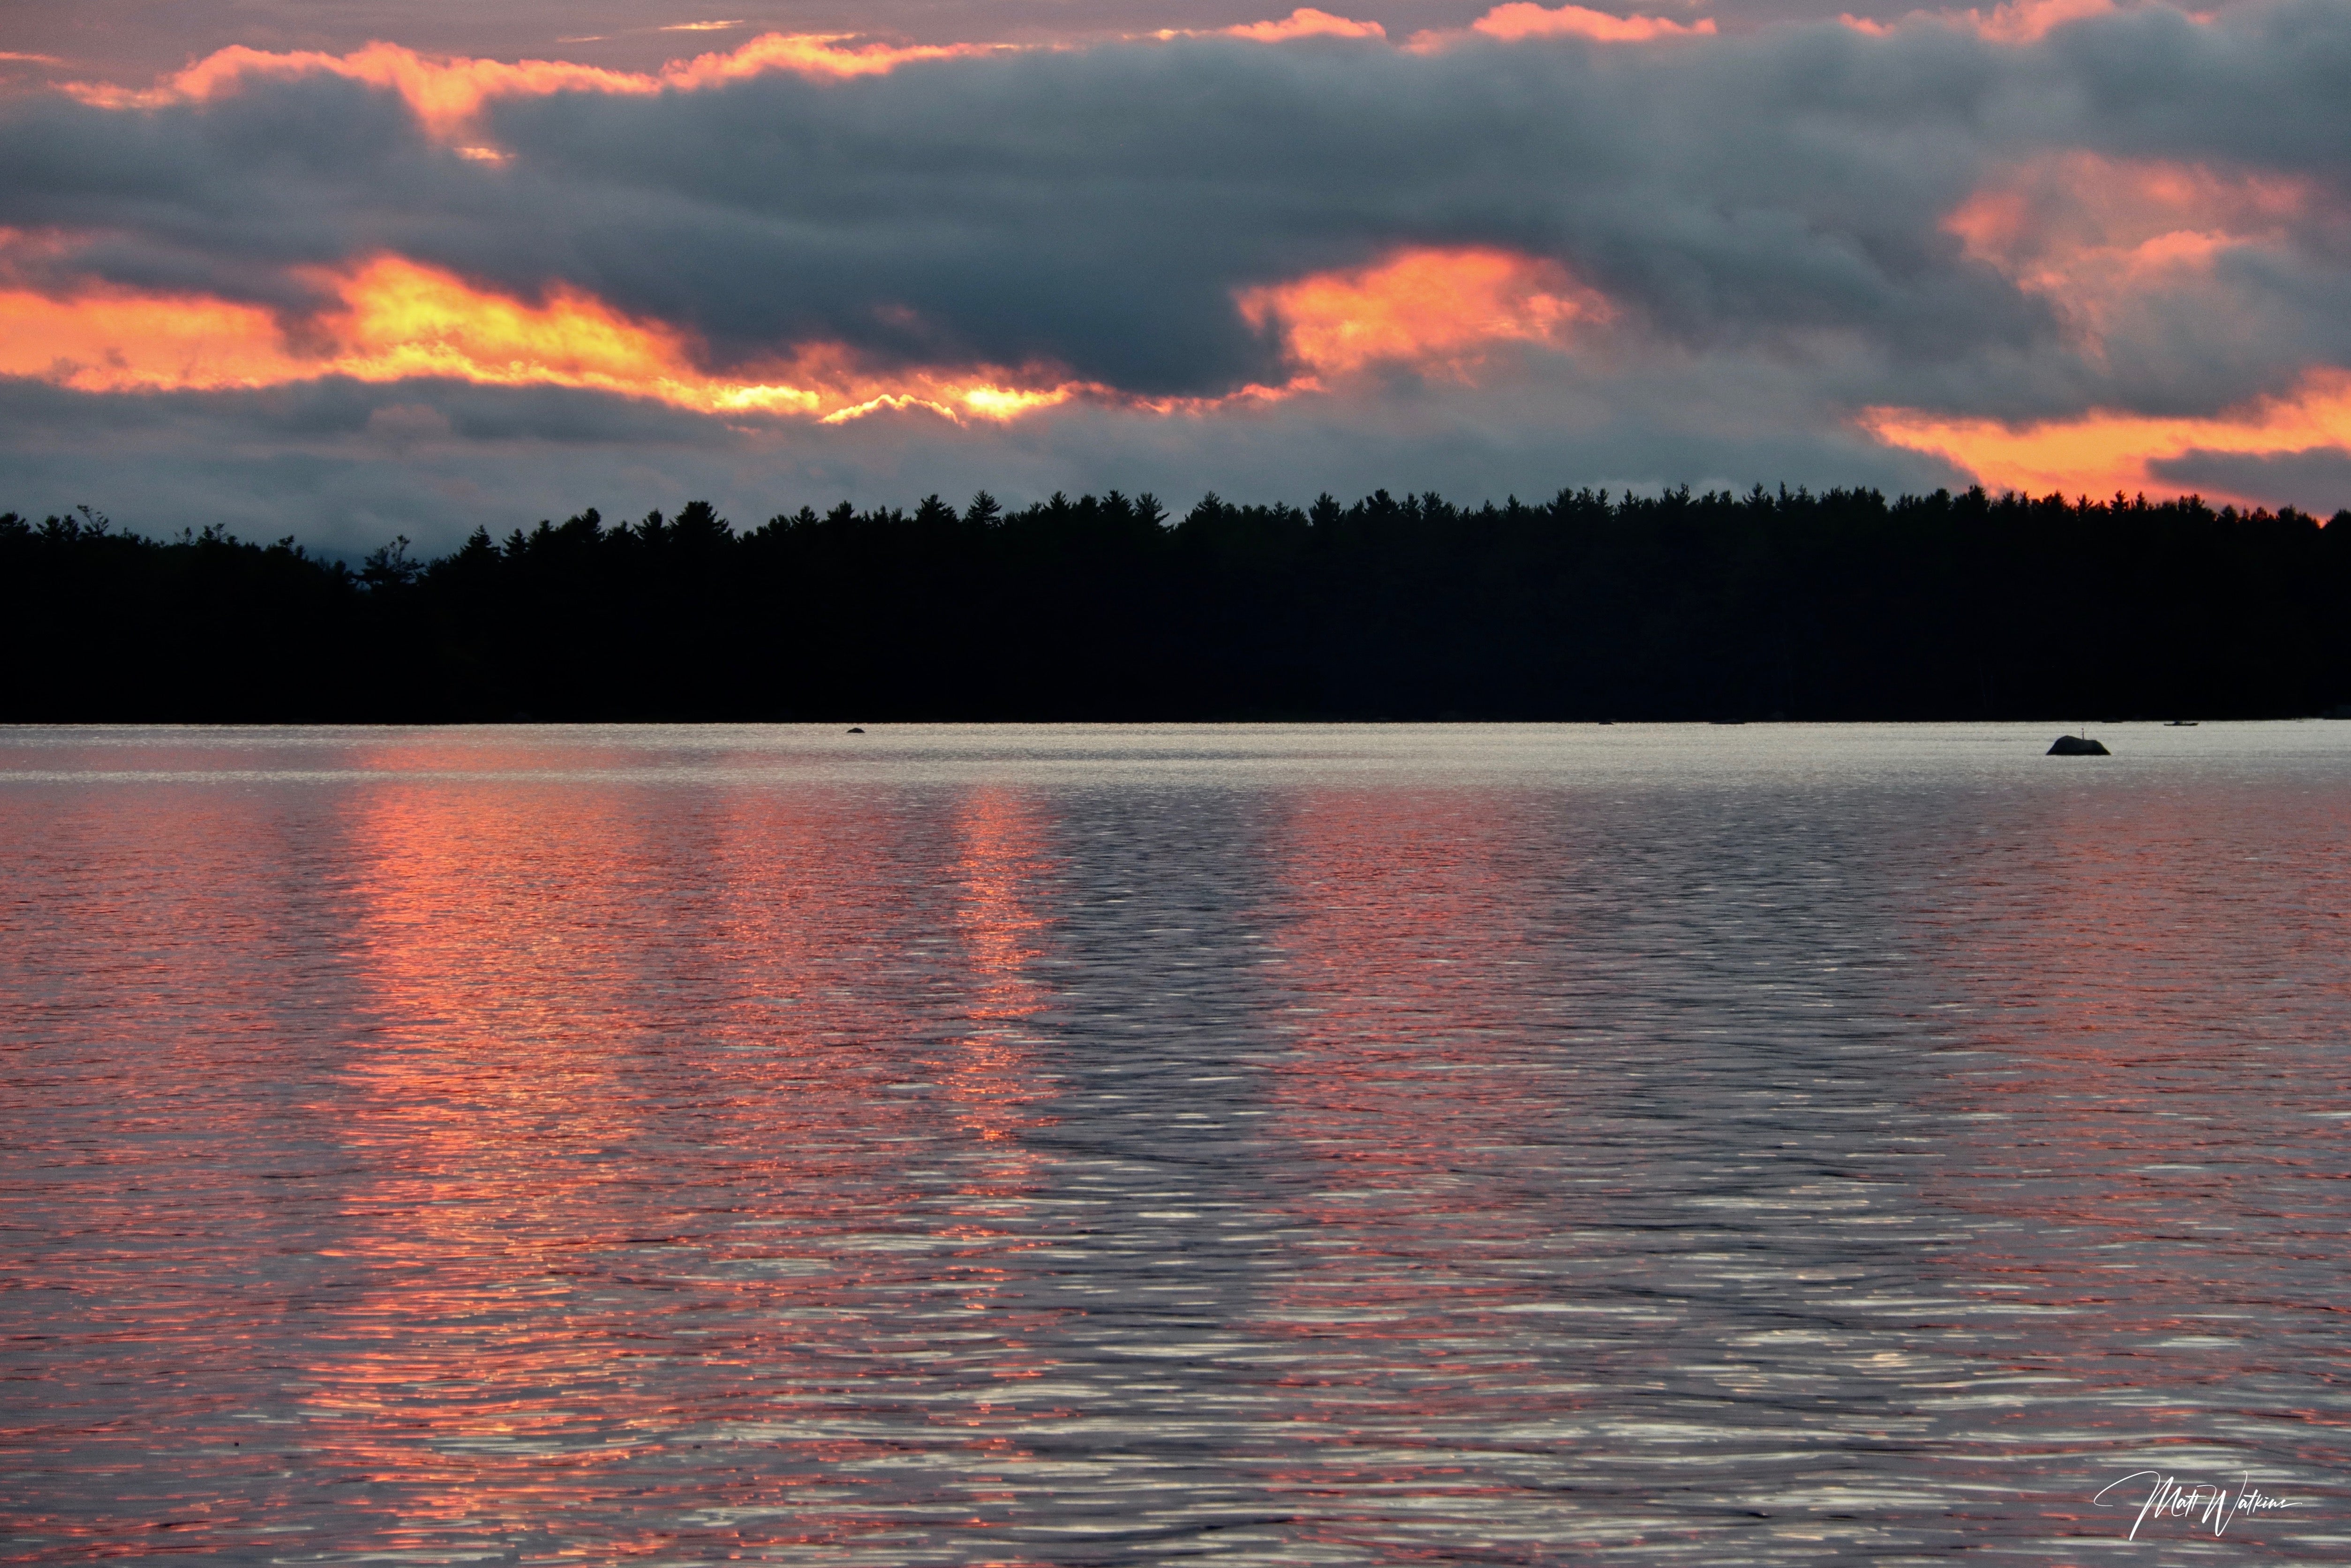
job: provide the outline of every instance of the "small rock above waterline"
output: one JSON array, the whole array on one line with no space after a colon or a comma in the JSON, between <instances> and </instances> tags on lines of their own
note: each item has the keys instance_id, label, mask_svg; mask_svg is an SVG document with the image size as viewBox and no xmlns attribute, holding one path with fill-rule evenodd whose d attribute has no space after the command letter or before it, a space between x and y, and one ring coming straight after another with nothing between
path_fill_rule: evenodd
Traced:
<instances>
[{"instance_id":1,"label":"small rock above waterline","mask_svg":"<svg viewBox=\"0 0 2351 1568\"><path fill-rule=\"evenodd\" d=\"M2069 734L2060 736L2044 754L2077 756L2088 755L2104 756L2111 754L2102 742L2085 737Z\"/></svg>"}]
</instances>

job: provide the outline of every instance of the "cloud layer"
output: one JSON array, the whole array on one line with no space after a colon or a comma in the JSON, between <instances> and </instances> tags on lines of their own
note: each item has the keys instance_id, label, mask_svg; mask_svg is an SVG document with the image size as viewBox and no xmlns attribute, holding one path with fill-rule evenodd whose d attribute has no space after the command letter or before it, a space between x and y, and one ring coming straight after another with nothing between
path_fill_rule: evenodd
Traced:
<instances>
[{"instance_id":1,"label":"cloud layer","mask_svg":"<svg viewBox=\"0 0 2351 1568\"><path fill-rule=\"evenodd\" d=\"M1587 483L1945 483L2175 489L2194 471L2212 493L2331 509L2351 433L2351 0L2288 0L2210 17L2097 5L1716 31L1520 5L1400 41L1317 11L1239 35L1145 37L1080 47L956 48L768 37L645 74L538 62L435 61L385 45L348 56L221 55L155 84L20 91L0 101L0 369L16 379L0 505L108 504L139 526L178 526L126 494L177 495L189 519L356 541L393 523L427 538L526 511L635 502L608 490L547 500L558 476L799 503L816 483L872 501L969 483L1257 492L1443 483L1470 494ZM110 475L73 468L118 444L137 454Z\"/></svg>"}]
</instances>

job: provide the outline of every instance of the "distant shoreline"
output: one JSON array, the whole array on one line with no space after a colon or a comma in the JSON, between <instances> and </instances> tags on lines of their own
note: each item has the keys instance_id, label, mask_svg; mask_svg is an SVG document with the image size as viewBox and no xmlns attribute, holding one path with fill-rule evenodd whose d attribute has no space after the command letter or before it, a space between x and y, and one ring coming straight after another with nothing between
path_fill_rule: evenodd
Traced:
<instances>
[{"instance_id":1,"label":"distant shoreline","mask_svg":"<svg viewBox=\"0 0 2351 1568\"><path fill-rule=\"evenodd\" d=\"M2008 729L2047 726L2069 733L2087 729L2091 734L2130 730L2351 722L2351 713L2329 713L2200 719L2176 727L2171 721L2151 718L2087 721L2054 714L1952 719L1762 719L1729 722L1683 719L1485 719L1246 718L1079 720L1019 718L858 721L846 716L785 719L627 719L286 720L0 720L0 731L283 731L287 730L450 731L623 729L662 730L801 729L844 736L920 730L1368 729L1421 728L1688 730L1727 728L1834 730L1896 727Z\"/></svg>"},{"instance_id":2,"label":"distant shoreline","mask_svg":"<svg viewBox=\"0 0 2351 1568\"><path fill-rule=\"evenodd\" d=\"M1240 506L1210 495L1176 520L1150 495L1061 497L1008 513L983 492L967 505L797 512L739 533L705 503L612 527L592 510L421 561L398 541L358 568L214 531L159 541L111 531L99 517L0 519L0 646L10 664L0 722L2043 722L2308 717L2351 711L2351 527L2295 512L2216 510L2195 499L2099 501L1756 489L1746 494L1562 493L1545 503L1459 507L1433 495Z\"/></svg>"}]
</instances>

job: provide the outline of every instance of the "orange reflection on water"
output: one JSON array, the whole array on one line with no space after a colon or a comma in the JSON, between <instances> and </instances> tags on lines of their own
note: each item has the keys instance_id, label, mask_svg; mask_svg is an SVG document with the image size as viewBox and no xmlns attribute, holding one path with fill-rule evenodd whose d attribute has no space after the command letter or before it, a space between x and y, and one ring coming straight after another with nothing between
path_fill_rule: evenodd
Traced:
<instances>
[{"instance_id":1,"label":"orange reflection on water","mask_svg":"<svg viewBox=\"0 0 2351 1568\"><path fill-rule=\"evenodd\" d=\"M998 788L976 789L958 810L957 897L955 919L969 967L967 1013L976 1028L959 1045L948 1080L961 1126L987 1143L1015 1144L1023 1130L1050 1123L1029 1110L1044 1096L1036 1081L1034 1057L1018 1025L1045 1008L1050 992L1032 971L1049 920L1033 901L1032 882L1047 866L1042 822L1034 806Z\"/></svg>"},{"instance_id":2,"label":"orange reflection on water","mask_svg":"<svg viewBox=\"0 0 2351 1568\"><path fill-rule=\"evenodd\" d=\"M1343 1552L1364 1552L1394 1537L1375 1497L1410 1494L1430 1510L1479 1511L1501 1487L1427 1434L1558 1417L1561 1397L1522 1340L1473 1326L1518 1298L1514 1282L1488 1267L1494 1259L1534 1255L1562 1217L1530 1201L1517 1177L1551 1097L1510 1053L1517 992L1492 984L1520 950L1533 959L1525 904L1497 895L1524 877L1499 865L1523 840L1523 822L1506 803L1474 792L1303 790L1274 841L1281 906L1280 988L1298 1032L1267 1076L1267 1133L1283 1150L1290 1265L1268 1277L1255 1327L1285 1348L1277 1384L1300 1414L1269 1470L1270 1486L1316 1522L1311 1537Z\"/></svg>"},{"instance_id":3,"label":"orange reflection on water","mask_svg":"<svg viewBox=\"0 0 2351 1568\"><path fill-rule=\"evenodd\" d=\"M1053 1093L1041 1076L1033 1037L1023 1025L1049 1004L1051 992L1034 971L1050 921L1041 910L1037 878L1051 866L1044 847L1044 822L1032 803L998 787L977 787L956 811L955 932L964 952L964 1013L972 1026L950 1044L944 1086L955 1112L955 1127L985 1146L985 1158L969 1166L956 1193L957 1220L947 1233L974 1241L1007 1241L1014 1251L1035 1244L1004 1226L1036 1183L1040 1157L1024 1140L1057 1119L1040 1108ZM979 1286L996 1286L1007 1273L999 1259L987 1257L967 1278Z\"/></svg>"},{"instance_id":4,"label":"orange reflection on water","mask_svg":"<svg viewBox=\"0 0 2351 1568\"><path fill-rule=\"evenodd\" d=\"M1496 800L1468 793L1428 796L1396 791L1308 793L1288 819L1279 870L1291 919L1283 927L1284 981L1304 1023L1290 1054L1270 1076L1277 1132L1322 1166L1324 1179L1301 1216L1338 1235L1382 1237L1380 1254L1333 1253L1300 1275L1301 1304L1340 1302L1377 1320L1389 1304L1438 1301L1424 1271L1457 1268L1466 1238L1488 1239L1541 1222L1501 1189L1510 1173L1489 1163L1527 1141L1531 1110L1546 1103L1514 1062L1493 1049L1518 1027L1510 999L1489 982L1511 950L1529 944L1525 909L1494 896L1507 879L1495 867L1522 838L1511 812ZM1364 1330L1377 1338L1401 1331L1394 1325Z\"/></svg>"},{"instance_id":5,"label":"orange reflection on water","mask_svg":"<svg viewBox=\"0 0 2351 1568\"><path fill-rule=\"evenodd\" d=\"M531 1529L534 1511L577 1495L592 1452L550 1468L546 1454L574 1445L582 1414L573 1400L591 1389L611 1458L625 1455L630 1427L653 1414L628 1378L614 1376L609 1344L580 1321L595 1310L575 1287L632 1229L636 1205L606 1188L606 1176L630 1160L644 1134L622 1080L627 1064L563 997L563 983L598 976L608 989L631 965L624 924L608 919L614 861L632 848L629 825L596 801L525 791L490 794L401 782L370 792L350 829L361 878L363 964L383 1020L350 1067L365 1097L353 1102L345 1137L377 1178L352 1212L350 1262L371 1303L346 1324L350 1342L308 1373L310 1428L349 1463L412 1485L411 1527L482 1518L492 1529ZM429 1445L408 1438L416 1423L430 1428Z\"/></svg>"},{"instance_id":6,"label":"orange reflection on water","mask_svg":"<svg viewBox=\"0 0 2351 1568\"><path fill-rule=\"evenodd\" d=\"M529 742L423 736L388 742L378 763L444 777L372 785L349 829L361 879L360 959L381 1021L348 1069L361 1094L343 1137L371 1179L350 1210L346 1264L364 1304L343 1308L338 1344L302 1373L306 1441L346 1469L400 1481L406 1530L435 1540L468 1527L524 1533L598 1496L648 1495L670 1480L679 1440L777 1413L749 1389L769 1379L789 1401L843 1357L875 1353L857 1324L826 1306L846 1292L889 1288L904 1264L886 1243L916 1206L904 1152L931 1137L917 1101L888 1091L905 1075L909 1011L859 973L911 921L897 877L871 874L893 851L871 815L827 795L668 794L651 784L530 784L545 755ZM722 1469L686 1477L698 1497L746 1506L778 1481ZM866 1444L848 1438L799 1444L809 1461L862 1459ZM606 1548L621 1557L660 1552L675 1540L653 1530Z\"/></svg>"},{"instance_id":7,"label":"orange reflection on water","mask_svg":"<svg viewBox=\"0 0 2351 1568\"><path fill-rule=\"evenodd\" d=\"M2306 1229L2335 1202L2335 1085L2296 1070L2336 1045L2333 1004L2312 992L2312 979L2341 969L2333 953L2351 877L2337 867L2297 864L2291 876L2267 877L2245 849L2270 840L2272 822L2304 822L2313 843L2351 836L2351 810L2298 790L2216 795L2143 790L2126 800L2088 792L2053 803L2024 848L1987 851L1978 872L1942 881L1922 931L1939 990L1963 1004L1947 1013L1959 1052L1937 1076L1932 1115L1944 1143L1920 1189L1938 1207L1966 1217L1967 1246L1942 1263L2008 1330L1978 1341L2010 1369L2121 1393L2107 1402L2075 1397L2078 1426L2141 1441L2196 1399L2186 1387L2221 1387L2244 1375L2243 1325L2299 1305L2335 1312L2332 1296L2298 1303L2274 1293L2294 1275L2279 1257L2325 1244ZM2198 1417L2178 1440L2210 1439ZM2172 1386L2160 1402L2144 1397L2157 1383Z\"/></svg>"}]
</instances>

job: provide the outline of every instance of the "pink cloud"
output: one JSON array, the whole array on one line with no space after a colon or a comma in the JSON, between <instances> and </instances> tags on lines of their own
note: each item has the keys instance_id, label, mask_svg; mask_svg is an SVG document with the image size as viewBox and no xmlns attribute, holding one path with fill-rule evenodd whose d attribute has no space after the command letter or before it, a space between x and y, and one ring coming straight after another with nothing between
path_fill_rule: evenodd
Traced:
<instances>
[{"instance_id":1,"label":"pink cloud","mask_svg":"<svg viewBox=\"0 0 2351 1568\"><path fill-rule=\"evenodd\" d=\"M1970 9L1958 18L1986 37L2001 43L2019 44L2037 42L2055 28L2074 22L2113 13L2116 8L2112 0L2010 0L1987 14Z\"/></svg>"},{"instance_id":2,"label":"pink cloud","mask_svg":"<svg viewBox=\"0 0 2351 1568\"><path fill-rule=\"evenodd\" d=\"M1575 36L1600 42L1640 42L1714 35L1718 26L1711 17L1687 24L1652 16L1623 17L1570 4L1551 10L1528 0L1517 0L1493 8L1471 26L1473 31L1486 36L1512 42L1531 38Z\"/></svg>"},{"instance_id":3,"label":"pink cloud","mask_svg":"<svg viewBox=\"0 0 2351 1568\"><path fill-rule=\"evenodd\" d=\"M1386 32L1380 23L1357 21L1309 7L1300 7L1281 20L1263 21L1223 29L1224 35L1270 43L1315 36L1384 39Z\"/></svg>"},{"instance_id":4,"label":"pink cloud","mask_svg":"<svg viewBox=\"0 0 2351 1568\"><path fill-rule=\"evenodd\" d=\"M446 140L459 136L490 99L578 91L646 95L668 89L705 88L777 70L834 78L884 73L908 62L995 53L1004 46L969 45L902 47L878 43L851 46L843 36L768 34L751 39L734 50L673 61L656 74L620 71L561 61L430 57L392 43L375 42L342 57L310 51L277 53L237 46L217 51L148 89L131 89L102 83L66 83L65 91L102 107L150 107L177 101L204 101L238 91L248 79L330 74L397 90L433 135Z\"/></svg>"}]
</instances>

